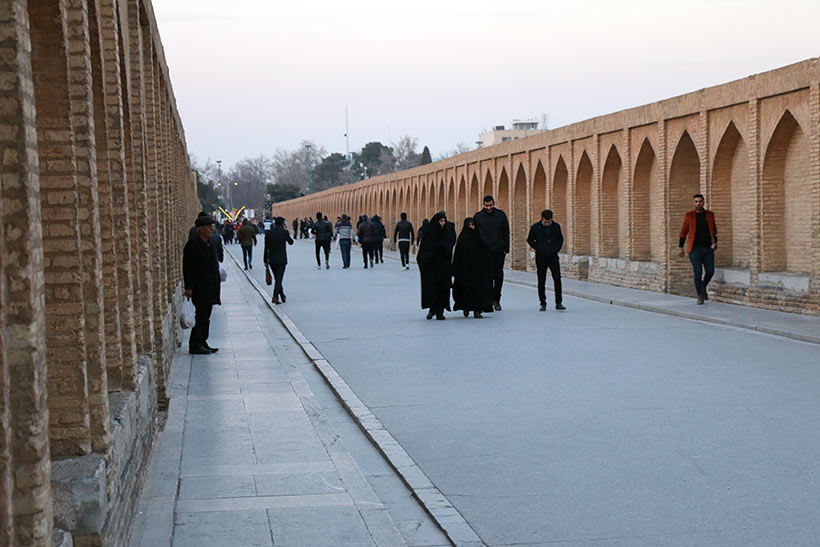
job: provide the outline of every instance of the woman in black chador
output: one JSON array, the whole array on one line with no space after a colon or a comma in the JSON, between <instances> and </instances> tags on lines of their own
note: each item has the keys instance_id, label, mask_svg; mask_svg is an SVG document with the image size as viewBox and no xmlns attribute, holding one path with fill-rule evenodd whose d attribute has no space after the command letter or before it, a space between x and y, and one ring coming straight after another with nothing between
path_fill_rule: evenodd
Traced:
<instances>
[{"instance_id":1,"label":"woman in black chador","mask_svg":"<svg viewBox=\"0 0 820 547\"><path fill-rule=\"evenodd\" d=\"M492 301L492 292L491 259L489 243L482 229L476 226L472 218L468 217L464 222L463 228L458 238L453 259L452 271L454 279L453 290L454 311L461 310L466 318L472 310L476 318L483 318L482 312L493 312Z\"/></svg>"},{"instance_id":2,"label":"woman in black chador","mask_svg":"<svg viewBox=\"0 0 820 547\"><path fill-rule=\"evenodd\" d=\"M455 231L453 223L447 221L445 212L441 211L434 215L424 233L417 256L421 277L421 284L422 308L429 308L429 312L426 317L429 321L435 314L437 320L445 320L444 310L450 310L451 265L452 250L455 240Z\"/></svg>"}]
</instances>

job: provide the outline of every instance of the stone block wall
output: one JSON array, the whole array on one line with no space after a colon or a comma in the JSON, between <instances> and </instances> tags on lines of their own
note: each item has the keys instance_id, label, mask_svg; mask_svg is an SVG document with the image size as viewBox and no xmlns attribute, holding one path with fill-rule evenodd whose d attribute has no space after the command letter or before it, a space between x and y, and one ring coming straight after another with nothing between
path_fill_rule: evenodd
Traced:
<instances>
[{"instance_id":1,"label":"stone block wall","mask_svg":"<svg viewBox=\"0 0 820 547\"><path fill-rule=\"evenodd\" d=\"M678 256L678 237L684 213L692 208L692 194L704 193L707 207L716 212L719 236L716 258L719 270L713 286L715 300L820 315L820 65L817 58L809 60L670 99L590 119L526 138L488 147L406 171L385 175L276 204L273 213L290 219L312 215L319 209L330 216L379 213L389 227L403 210L415 225L444 208L459 227L464 217L480 209L482 195L493 194L510 219L512 238L509 265L519 270L534 268L525 241L529 226L538 220L541 210L551 208L564 231L563 274L569 277L694 296L690 260Z\"/></svg>"},{"instance_id":2,"label":"stone block wall","mask_svg":"<svg viewBox=\"0 0 820 547\"><path fill-rule=\"evenodd\" d=\"M5 0L0 9L0 264L0 545L50 545L55 514L72 535L75 546L125 543L154 433L155 411L166 403L165 386L177 337L175 331L181 292L181 255L189 228L199 209L182 129L150 1L146 0ZM82 484L86 499L71 499L71 484Z\"/></svg>"}]
</instances>

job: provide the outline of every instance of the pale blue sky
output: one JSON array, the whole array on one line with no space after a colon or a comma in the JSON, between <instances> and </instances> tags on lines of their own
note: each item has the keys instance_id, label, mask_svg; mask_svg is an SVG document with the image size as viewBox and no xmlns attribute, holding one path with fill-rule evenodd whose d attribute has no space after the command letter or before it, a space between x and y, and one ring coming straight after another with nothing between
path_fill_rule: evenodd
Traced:
<instances>
[{"instance_id":1,"label":"pale blue sky","mask_svg":"<svg viewBox=\"0 0 820 547\"><path fill-rule=\"evenodd\" d=\"M190 152L202 159L221 159L227 167L239 159L282 148L295 149L303 139L313 140L331 151L345 152L345 106L349 107L351 150L376 139L386 144L405 134L417 137L435 156L454 148L459 141L472 147L481 129L547 113L552 128L736 79L820 55L820 2L781 0L663 2L638 0L561 2L524 0L488 1L432 0L396 3L374 0L284 2L277 0L154 0L154 7Z\"/></svg>"}]
</instances>

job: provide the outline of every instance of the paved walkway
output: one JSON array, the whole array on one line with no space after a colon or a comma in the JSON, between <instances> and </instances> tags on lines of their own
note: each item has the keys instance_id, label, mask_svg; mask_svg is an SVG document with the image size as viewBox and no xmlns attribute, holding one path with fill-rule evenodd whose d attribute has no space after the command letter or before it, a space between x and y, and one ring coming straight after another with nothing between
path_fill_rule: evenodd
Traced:
<instances>
[{"instance_id":1,"label":"paved walkway","mask_svg":"<svg viewBox=\"0 0 820 547\"><path fill-rule=\"evenodd\" d=\"M190 356L185 342L175 356L170 383L170 404L166 423L155 444L130 544L136 546L182 546L351 545L444 545L449 543L382 460L366 452L370 446L355 448L356 456L366 461L364 472L345 443L358 444L364 437L355 425L340 436L342 410L333 410L332 393L317 397L312 389L324 389L306 376L312 373L313 364L237 267L226 257L229 279L222 287L222 306L214 308L209 343L221 351L209 356ZM377 496L369 481L378 482L384 502Z\"/></svg>"}]
</instances>

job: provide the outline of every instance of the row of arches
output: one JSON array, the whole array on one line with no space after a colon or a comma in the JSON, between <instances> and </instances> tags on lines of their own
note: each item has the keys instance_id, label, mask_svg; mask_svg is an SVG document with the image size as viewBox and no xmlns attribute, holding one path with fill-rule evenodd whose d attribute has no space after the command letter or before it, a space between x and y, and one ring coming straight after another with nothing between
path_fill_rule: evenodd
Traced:
<instances>
[{"instance_id":1,"label":"row of arches","mask_svg":"<svg viewBox=\"0 0 820 547\"><path fill-rule=\"evenodd\" d=\"M811 227L818 214L817 193L811 186L808 134L790 110L784 109L758 161L734 119L726 123L711 159L694 142L692 125L682 130L662 162L657 140L647 136L637 144L637 151L631 156L622 139L614 139L598 154L592 143L562 145L514 162L505 157L493 167L451 169L392 181L386 180L303 198L289 206L303 209L305 214L320 208L336 215L345 212L352 215L379 213L389 226L404 211L415 225L442 208L460 225L462 219L480 209L483 195L495 195L497 206L506 211L511 223L511 266L522 270L532 266L526 241L529 224L536 222L542 209L551 208L566 237L565 253L577 257L622 259L626 261L669 263L678 244L678 232L684 212L691 209L693 193L705 193L708 207L717 214L720 246L716 259L719 267L800 274L812 274ZM760 162L760 180L755 179L755 162Z\"/></svg>"}]
</instances>

